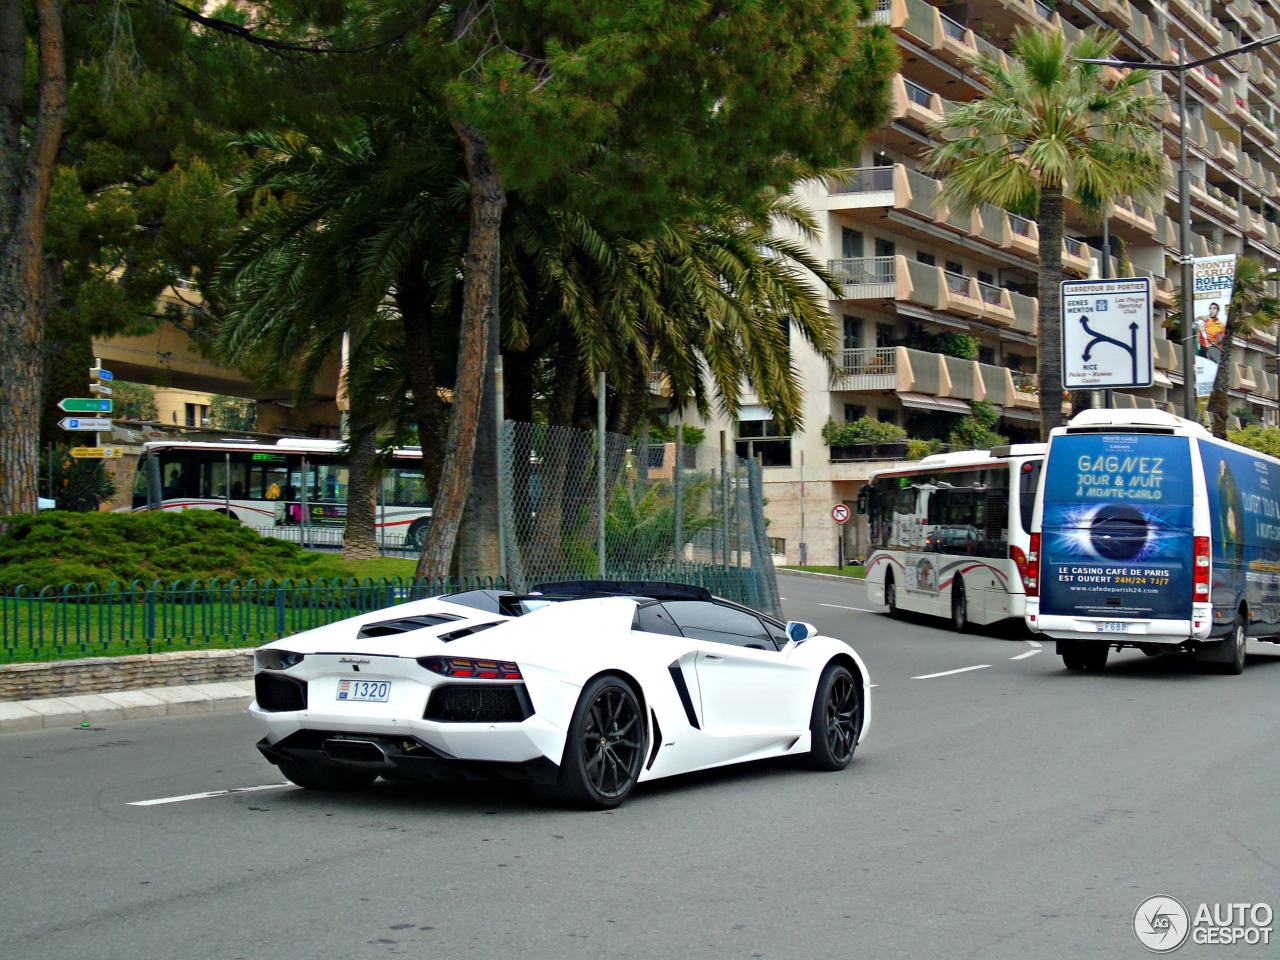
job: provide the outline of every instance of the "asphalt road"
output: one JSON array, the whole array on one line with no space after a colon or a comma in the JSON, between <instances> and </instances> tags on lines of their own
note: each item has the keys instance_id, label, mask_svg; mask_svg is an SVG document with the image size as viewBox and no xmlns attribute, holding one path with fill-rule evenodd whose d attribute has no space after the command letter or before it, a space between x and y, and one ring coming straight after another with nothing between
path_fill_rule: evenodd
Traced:
<instances>
[{"instance_id":1,"label":"asphalt road","mask_svg":"<svg viewBox=\"0 0 1280 960\"><path fill-rule=\"evenodd\" d=\"M252 746L257 734L243 715L172 718L0 736L0 957L24 958L458 958L1119 958L1148 956L1130 930L1133 911L1146 896L1168 893L1187 904L1266 901L1280 910L1280 694L1280 647L1252 643L1244 676L1202 676L1182 658L1118 654L1102 675L1067 674L1048 643L1040 653L1016 631L957 636L941 621L893 622L867 604L861 584L780 577L788 613L856 645L876 682L873 726L849 770L831 775L772 761L645 785L616 813L568 812L537 805L518 787L482 785L415 787L382 783L360 796L327 796L291 788L229 794L151 806L129 806L136 801L276 783L282 779ZM1176 956L1280 958L1276 942L1268 946L1184 946ZM926 679L914 678L982 664L984 668Z\"/></svg>"}]
</instances>

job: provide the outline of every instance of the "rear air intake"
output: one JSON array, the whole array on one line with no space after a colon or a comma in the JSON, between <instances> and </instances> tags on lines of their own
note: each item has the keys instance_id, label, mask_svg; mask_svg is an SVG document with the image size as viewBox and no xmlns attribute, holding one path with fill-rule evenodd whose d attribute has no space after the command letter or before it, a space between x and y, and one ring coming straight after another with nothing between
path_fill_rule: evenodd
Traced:
<instances>
[{"instance_id":1,"label":"rear air intake","mask_svg":"<svg viewBox=\"0 0 1280 960\"><path fill-rule=\"evenodd\" d=\"M487 684L459 684L440 687L433 691L424 715L426 719L447 722L469 722L478 723L521 722L534 713L524 684L491 685Z\"/></svg>"},{"instance_id":2,"label":"rear air intake","mask_svg":"<svg viewBox=\"0 0 1280 960\"><path fill-rule=\"evenodd\" d=\"M398 618L398 619L366 624L359 631L357 638L374 638L391 636L448 623L461 619L460 617L446 614L430 614Z\"/></svg>"},{"instance_id":3,"label":"rear air intake","mask_svg":"<svg viewBox=\"0 0 1280 960\"><path fill-rule=\"evenodd\" d=\"M306 709L307 697L307 682L295 678L275 675L267 673L258 673L255 678L255 695L259 708L268 712L279 712L298 711Z\"/></svg>"}]
</instances>

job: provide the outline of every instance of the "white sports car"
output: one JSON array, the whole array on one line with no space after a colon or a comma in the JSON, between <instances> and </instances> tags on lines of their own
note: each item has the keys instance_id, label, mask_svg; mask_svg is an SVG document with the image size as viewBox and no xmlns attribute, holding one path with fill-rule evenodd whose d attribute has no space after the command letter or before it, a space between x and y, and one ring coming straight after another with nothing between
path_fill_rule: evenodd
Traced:
<instances>
[{"instance_id":1,"label":"white sports car","mask_svg":"<svg viewBox=\"0 0 1280 960\"><path fill-rule=\"evenodd\" d=\"M564 803L602 808L620 805L639 781L766 757L797 754L822 771L844 769L868 727L870 683L865 665L848 646L796 621L785 625L694 586L650 582L584 581L541 585L528 595L479 590L420 601L351 618L266 645L256 652L254 717L266 733L258 748L288 779L304 787L325 790L360 790L380 776L399 781L450 777L524 779Z\"/></svg>"}]
</instances>

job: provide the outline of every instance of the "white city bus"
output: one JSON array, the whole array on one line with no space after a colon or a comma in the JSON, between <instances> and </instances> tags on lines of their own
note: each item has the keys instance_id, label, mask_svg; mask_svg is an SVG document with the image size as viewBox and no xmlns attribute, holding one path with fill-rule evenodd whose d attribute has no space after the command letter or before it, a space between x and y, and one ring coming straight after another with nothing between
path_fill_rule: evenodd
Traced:
<instances>
[{"instance_id":1,"label":"white city bus","mask_svg":"<svg viewBox=\"0 0 1280 960\"><path fill-rule=\"evenodd\" d=\"M1032 517L1045 447L1041 444L1018 444L981 451L942 454L875 472L859 496L859 513L867 515L871 552L866 564L866 582L869 601L886 604L894 617L901 610L950 617L956 630L962 632L971 624L987 624L1025 616L1027 563Z\"/></svg>"},{"instance_id":2,"label":"white city bus","mask_svg":"<svg viewBox=\"0 0 1280 960\"><path fill-rule=\"evenodd\" d=\"M348 469L344 461L345 444L340 441L286 438L272 445L250 441L158 441L144 444L135 479L133 510L173 510L204 509L225 513L267 535L314 545L340 546L346 516ZM394 450L391 466L383 471L377 498L376 520L379 542L388 548L419 548L432 512L422 471L420 449L406 448Z\"/></svg>"}]
</instances>

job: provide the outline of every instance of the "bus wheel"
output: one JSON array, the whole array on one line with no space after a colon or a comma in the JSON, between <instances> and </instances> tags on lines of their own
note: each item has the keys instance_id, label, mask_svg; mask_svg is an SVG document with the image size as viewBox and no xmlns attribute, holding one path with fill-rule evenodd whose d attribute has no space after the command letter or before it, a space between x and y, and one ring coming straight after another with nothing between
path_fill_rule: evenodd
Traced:
<instances>
[{"instance_id":1,"label":"bus wheel","mask_svg":"<svg viewBox=\"0 0 1280 960\"><path fill-rule=\"evenodd\" d=\"M896 620L900 617L900 612L896 602L896 588L893 574L891 570L886 575L884 590L885 602L888 608L889 615Z\"/></svg>"},{"instance_id":2,"label":"bus wheel","mask_svg":"<svg viewBox=\"0 0 1280 960\"><path fill-rule=\"evenodd\" d=\"M1057 644L1058 653L1062 657L1065 667L1070 670L1079 670L1100 671L1105 668L1110 649L1108 644L1089 642L1084 643L1072 640L1059 640Z\"/></svg>"},{"instance_id":3,"label":"bus wheel","mask_svg":"<svg viewBox=\"0 0 1280 960\"><path fill-rule=\"evenodd\" d=\"M1243 673L1245 664L1246 638L1245 619L1243 614L1238 614L1230 638L1232 659L1224 662L1203 662L1199 664L1202 672L1209 672L1230 675L1239 675Z\"/></svg>"},{"instance_id":4,"label":"bus wheel","mask_svg":"<svg viewBox=\"0 0 1280 960\"><path fill-rule=\"evenodd\" d=\"M1082 644L1084 665L1085 670L1096 672L1104 669L1109 656L1110 644L1094 643Z\"/></svg>"},{"instance_id":5,"label":"bus wheel","mask_svg":"<svg viewBox=\"0 0 1280 960\"><path fill-rule=\"evenodd\" d=\"M957 633L965 633L969 626L967 611L967 600L963 581L958 575L953 581L951 595L951 603L953 627Z\"/></svg>"},{"instance_id":6,"label":"bus wheel","mask_svg":"<svg viewBox=\"0 0 1280 960\"><path fill-rule=\"evenodd\" d=\"M412 523L406 535L404 544L406 549L417 551L421 550L424 540L427 527L429 522L427 518L420 518Z\"/></svg>"},{"instance_id":7,"label":"bus wheel","mask_svg":"<svg viewBox=\"0 0 1280 960\"><path fill-rule=\"evenodd\" d=\"M1078 642L1070 640L1059 640L1057 644L1058 653L1062 657L1065 667L1070 670L1083 670L1085 666L1084 651Z\"/></svg>"}]
</instances>

